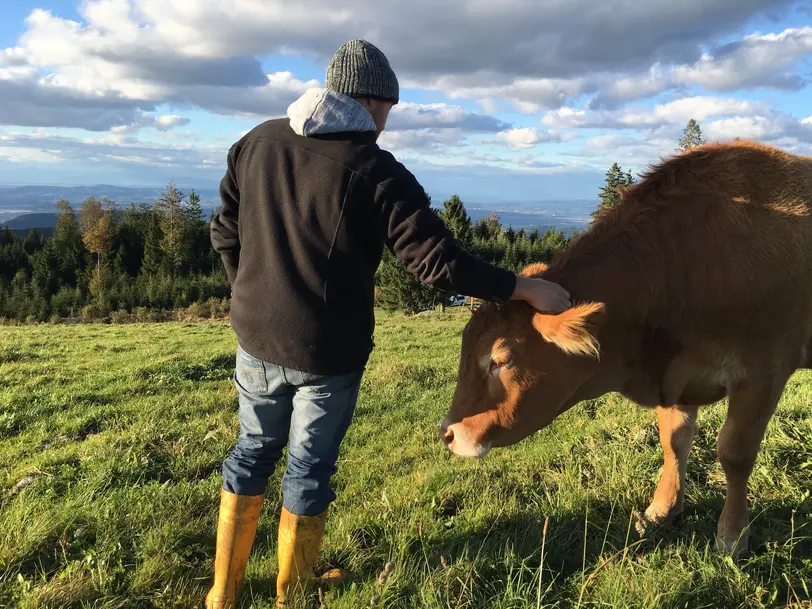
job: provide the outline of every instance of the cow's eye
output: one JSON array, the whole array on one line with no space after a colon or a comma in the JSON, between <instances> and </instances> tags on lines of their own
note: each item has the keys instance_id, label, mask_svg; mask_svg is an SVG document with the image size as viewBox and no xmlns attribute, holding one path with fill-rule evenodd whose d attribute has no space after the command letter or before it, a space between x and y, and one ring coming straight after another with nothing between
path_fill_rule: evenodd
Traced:
<instances>
[{"instance_id":1,"label":"cow's eye","mask_svg":"<svg viewBox=\"0 0 812 609\"><path fill-rule=\"evenodd\" d=\"M493 375L497 374L503 369L511 368L512 360L507 362L491 359L489 369L489 374Z\"/></svg>"}]
</instances>

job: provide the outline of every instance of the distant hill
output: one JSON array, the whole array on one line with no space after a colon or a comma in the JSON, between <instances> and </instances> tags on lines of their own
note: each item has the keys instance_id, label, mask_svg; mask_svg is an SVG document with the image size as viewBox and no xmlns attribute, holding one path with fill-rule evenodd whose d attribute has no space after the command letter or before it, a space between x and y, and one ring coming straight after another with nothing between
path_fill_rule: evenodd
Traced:
<instances>
[{"instance_id":1,"label":"distant hill","mask_svg":"<svg viewBox=\"0 0 812 609\"><path fill-rule=\"evenodd\" d=\"M18 216L2 224L12 230L28 230L32 228L55 228L57 221L57 214L53 213L31 213Z\"/></svg>"},{"instance_id":2,"label":"distant hill","mask_svg":"<svg viewBox=\"0 0 812 609\"><path fill-rule=\"evenodd\" d=\"M13 221L9 226L16 231L55 226L56 203L63 199L68 201L77 209L88 197L107 198L123 208L131 204L154 203L164 191L163 187L142 188L105 185L91 186L36 186L0 187L0 227L4 222ZM467 210L474 221L487 216L494 212L498 214L503 225L517 228L545 230L549 228L557 228L565 232L584 229L590 223L590 214L598 206L595 200L547 201L522 201L487 203L465 201ZM206 214L221 203L217 188L196 189L201 198L201 204ZM180 191L187 192L192 189L179 184ZM442 207L442 203L435 200L435 207Z\"/></svg>"},{"instance_id":3,"label":"distant hill","mask_svg":"<svg viewBox=\"0 0 812 609\"><path fill-rule=\"evenodd\" d=\"M0 224L23 214L56 212L56 203L61 200L67 200L77 209L84 200L92 196L99 198L107 198L123 207L133 204L154 203L164 191L164 187L141 188L106 185L96 185L94 186L34 186L0 187ZM219 191L215 188L195 188L196 192L200 195L202 208L207 211L219 204ZM181 191L188 193L192 188L178 185Z\"/></svg>"},{"instance_id":4,"label":"distant hill","mask_svg":"<svg viewBox=\"0 0 812 609\"><path fill-rule=\"evenodd\" d=\"M489 204L483 203L473 203L466 206L469 215L474 222L487 217L494 213L499 217L501 223L505 226L511 226L517 229L537 229L542 232L552 228L556 228L566 233L584 230L591 222L591 213L597 208L597 202L589 200L571 200L569 201L545 201L498 203Z\"/></svg>"}]
</instances>

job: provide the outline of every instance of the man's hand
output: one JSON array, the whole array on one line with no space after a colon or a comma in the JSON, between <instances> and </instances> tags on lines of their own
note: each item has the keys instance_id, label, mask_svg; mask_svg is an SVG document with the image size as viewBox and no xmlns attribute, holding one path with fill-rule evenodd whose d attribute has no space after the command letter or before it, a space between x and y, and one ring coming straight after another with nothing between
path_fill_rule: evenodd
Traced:
<instances>
[{"instance_id":1,"label":"man's hand","mask_svg":"<svg viewBox=\"0 0 812 609\"><path fill-rule=\"evenodd\" d=\"M524 300L540 312L551 313L560 313L571 306L570 295L564 288L557 284L538 278L534 278L518 275L515 290L511 300Z\"/></svg>"}]
</instances>

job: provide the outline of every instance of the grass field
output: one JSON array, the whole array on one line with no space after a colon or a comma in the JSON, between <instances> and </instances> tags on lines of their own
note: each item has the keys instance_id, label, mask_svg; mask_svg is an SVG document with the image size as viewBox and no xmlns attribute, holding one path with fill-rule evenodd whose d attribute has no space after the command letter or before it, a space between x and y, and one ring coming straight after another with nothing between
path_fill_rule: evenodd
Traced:
<instances>
[{"instance_id":1,"label":"grass field","mask_svg":"<svg viewBox=\"0 0 812 609\"><path fill-rule=\"evenodd\" d=\"M408 318L379 314L376 350L365 379L355 421L348 435L334 484L339 498L333 507L323 560L349 570L352 580L321 595L323 607L473 608L586 607L670 608L808 606L812 584L812 406L812 375L796 374L769 429L751 483L751 515L755 520L751 559L738 565L710 550L724 495L723 476L715 454L715 440L724 412L723 405L703 410L688 472L686 511L679 525L638 538L631 523L633 511L646 507L658 479L661 458L655 415L612 396L574 408L548 428L514 448L496 450L480 463L454 457L438 441L437 425L452 397L464 313ZM208 585L212 567L221 462L237 439L236 392L231 384L236 340L225 323L0 327L0 607L171 608L198 607ZM244 607L272 607L281 467L271 481L248 574ZM378 577L389 562L388 579Z\"/></svg>"}]
</instances>

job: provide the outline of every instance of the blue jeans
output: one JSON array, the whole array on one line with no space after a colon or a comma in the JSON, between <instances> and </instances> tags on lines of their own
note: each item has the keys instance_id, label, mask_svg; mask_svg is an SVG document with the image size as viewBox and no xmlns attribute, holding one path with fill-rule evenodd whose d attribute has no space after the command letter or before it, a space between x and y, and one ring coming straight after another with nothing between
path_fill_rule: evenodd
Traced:
<instances>
[{"instance_id":1,"label":"blue jeans","mask_svg":"<svg viewBox=\"0 0 812 609\"><path fill-rule=\"evenodd\" d=\"M224 479L223 488L231 493L254 496L263 494L284 448L289 442L287 467L282 482L283 504L293 515L314 516L323 513L336 498L329 481L337 470L336 465L340 445L348 429L356 406L363 370L341 376L324 376L297 371L275 365L252 356L238 346L234 381L239 393L239 411L240 433L238 443L222 466Z\"/></svg>"}]
</instances>

